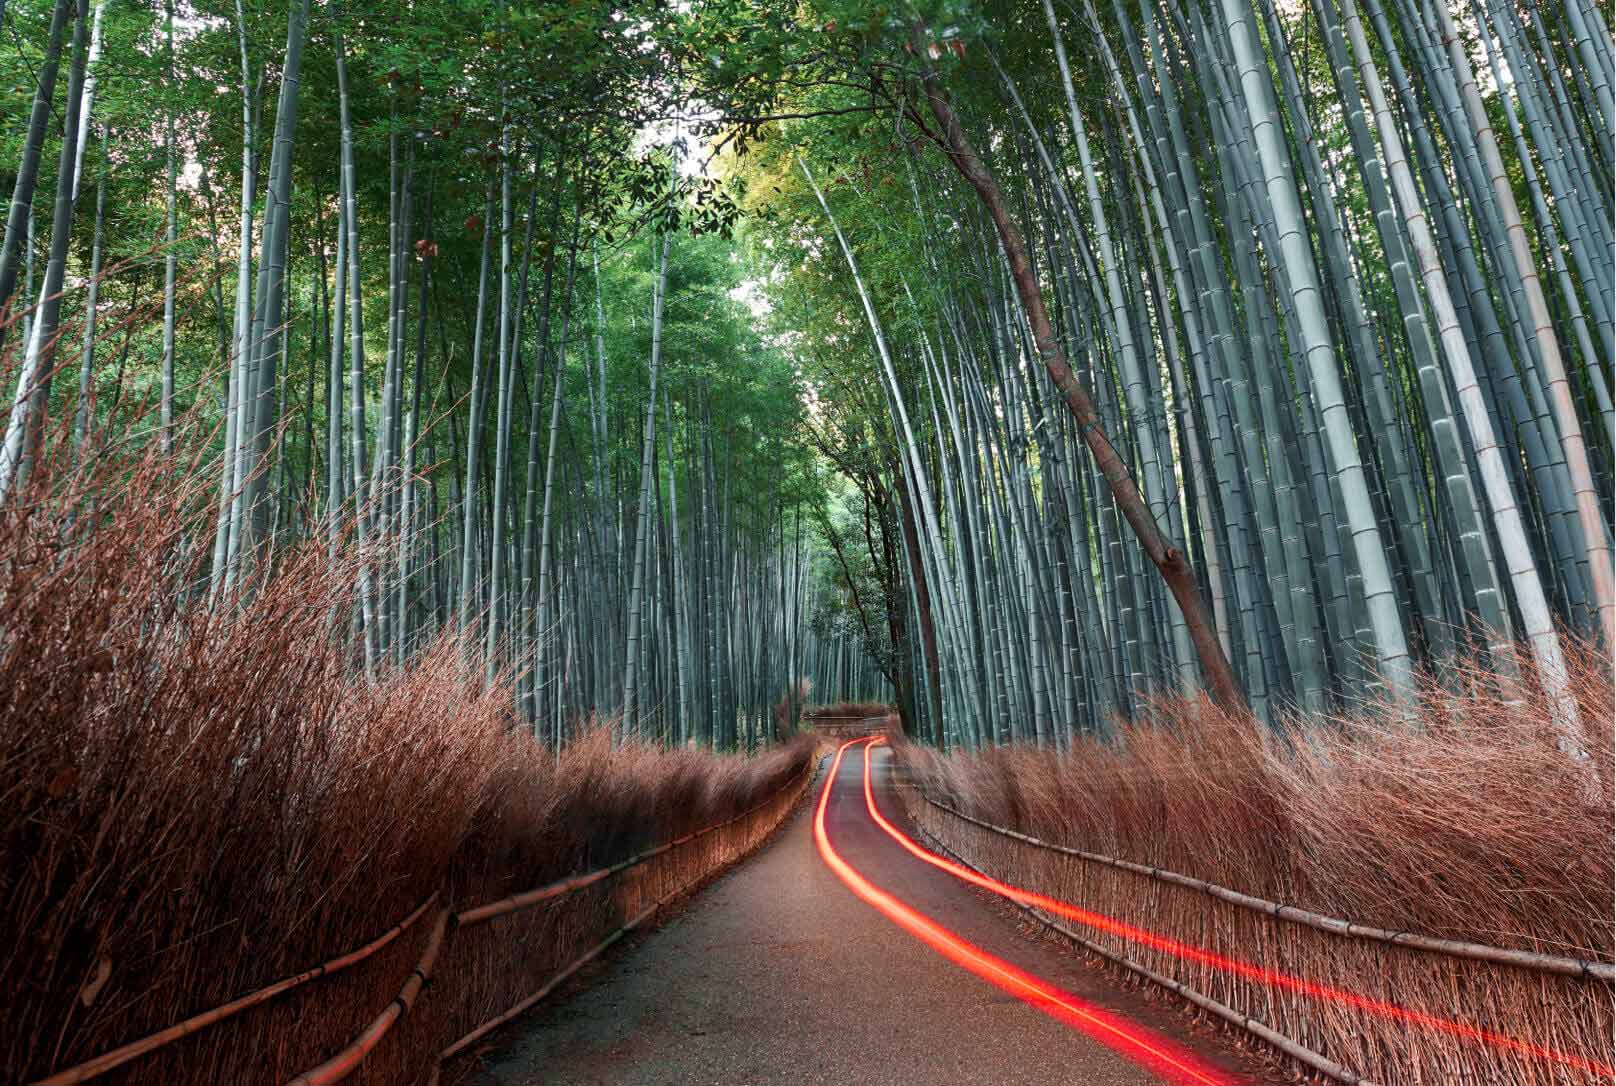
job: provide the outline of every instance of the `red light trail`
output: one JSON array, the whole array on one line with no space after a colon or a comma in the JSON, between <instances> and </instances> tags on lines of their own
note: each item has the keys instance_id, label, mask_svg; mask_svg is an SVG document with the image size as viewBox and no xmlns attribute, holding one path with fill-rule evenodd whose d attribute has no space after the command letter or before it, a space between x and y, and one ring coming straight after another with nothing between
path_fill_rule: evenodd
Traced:
<instances>
[{"instance_id":1,"label":"red light trail","mask_svg":"<svg viewBox=\"0 0 1616 1086\"><path fill-rule=\"evenodd\" d=\"M874 885L847 863L830 842L824 822L830 794L847 748L870 739L846 741L837 751L818 801L814 823L814 841L823 860L854 894L942 956L1025 1003L1065 1023L1158 1074L1171 1084L1200 1084L1204 1086L1226 1086L1227 1079L1191 1055L1135 1025L1083 1001L1077 997L973 945ZM868 750L866 746L865 776L868 789Z\"/></svg>"},{"instance_id":2,"label":"red light trail","mask_svg":"<svg viewBox=\"0 0 1616 1086\"><path fill-rule=\"evenodd\" d=\"M883 816L876 807L871 781L870 750L883 739L877 739L864 749L863 788L867 811L881 829L914 857L957 878L1002 897L1172 955L1275 987L1372 1013L1606 1077L1616 1075L1616 1068L1436 1015L1410 1009L1225 956L1220 955L1029 890L1007 884L941 856L919 844Z\"/></svg>"}]
</instances>

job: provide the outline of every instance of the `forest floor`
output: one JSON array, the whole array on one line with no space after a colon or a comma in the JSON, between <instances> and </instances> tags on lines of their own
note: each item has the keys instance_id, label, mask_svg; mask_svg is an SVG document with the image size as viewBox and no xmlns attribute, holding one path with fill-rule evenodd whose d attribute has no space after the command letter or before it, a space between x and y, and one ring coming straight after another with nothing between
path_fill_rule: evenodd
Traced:
<instances>
[{"instance_id":1,"label":"forest floor","mask_svg":"<svg viewBox=\"0 0 1616 1086\"><path fill-rule=\"evenodd\" d=\"M864 804L862 757L844 758L825 810L828 839L849 865L882 889L979 949L1066 991L1088 1014L1069 1025L952 963L849 892L816 851L811 802L758 855L721 877L637 945L614 956L564 998L538 1009L499 1036L470 1076L450 1076L478 1086L707 1086L772 1086L790 1084L985 1086L1026 1083L1108 1086L1179 1082L1258 1086L1284 1081L1278 1073L1193 1021L1175 1005L1129 990L1064 946L1034 936L985 896L908 854L872 821ZM891 789L889 750L877 749L873 764L877 804L887 819L912 832ZM1180 1064L1175 1068L1147 1056L1152 1045Z\"/></svg>"}]
</instances>

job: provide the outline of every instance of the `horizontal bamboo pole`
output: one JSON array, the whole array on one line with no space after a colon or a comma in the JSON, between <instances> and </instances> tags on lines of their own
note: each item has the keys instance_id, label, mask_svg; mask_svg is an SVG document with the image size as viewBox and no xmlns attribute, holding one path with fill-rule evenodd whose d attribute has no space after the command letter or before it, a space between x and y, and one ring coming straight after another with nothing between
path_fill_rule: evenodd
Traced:
<instances>
[{"instance_id":1,"label":"horizontal bamboo pole","mask_svg":"<svg viewBox=\"0 0 1616 1086\"><path fill-rule=\"evenodd\" d=\"M293 1079L287 1086L331 1086L350 1075L400 1018L408 1012L431 974L444 941L451 913L446 909L441 911L418 962L402 986L398 995L360 1034L356 1039L329 1060Z\"/></svg>"},{"instance_id":2,"label":"horizontal bamboo pole","mask_svg":"<svg viewBox=\"0 0 1616 1086\"><path fill-rule=\"evenodd\" d=\"M435 891L403 920L367 944L321 965L283 979L217 1007L38 1081L32 1086L71 1086L89 1081L129 1061L208 1027L310 981L339 972L384 948L410 927L438 899L439 893Z\"/></svg>"},{"instance_id":3,"label":"horizontal bamboo pole","mask_svg":"<svg viewBox=\"0 0 1616 1086\"><path fill-rule=\"evenodd\" d=\"M1616 964L1499 947L1373 927L1264 899L1179 873L1049 842L982 820L933 798L923 789L916 788L927 803L959 819L1028 845L1137 874L1162 882L1186 888L1240 907L1341 936L1402 946L1461 959L1481 961L1577 978L1616 982Z\"/></svg>"},{"instance_id":4,"label":"horizontal bamboo pole","mask_svg":"<svg viewBox=\"0 0 1616 1086\"><path fill-rule=\"evenodd\" d=\"M457 916L458 926L467 927L581 889L605 879L618 870L614 867L569 877L536 889L517 894L466 910Z\"/></svg>"},{"instance_id":5,"label":"horizontal bamboo pole","mask_svg":"<svg viewBox=\"0 0 1616 1086\"><path fill-rule=\"evenodd\" d=\"M1257 1037L1299 1062L1335 1081L1354 1086L1378 1086L1374 1082L1285 1036L1266 1024L1146 966L1090 940L1041 910L1012 900L1013 905L1046 927L1062 936L1160 986ZM985 874L959 854L921 827L921 831L939 848L970 869Z\"/></svg>"}]
</instances>

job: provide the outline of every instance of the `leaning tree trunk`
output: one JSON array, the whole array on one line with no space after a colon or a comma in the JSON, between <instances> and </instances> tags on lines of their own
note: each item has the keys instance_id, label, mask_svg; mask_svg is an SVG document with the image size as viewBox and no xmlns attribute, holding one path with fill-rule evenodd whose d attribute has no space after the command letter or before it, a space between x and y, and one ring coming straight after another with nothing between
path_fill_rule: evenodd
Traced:
<instances>
[{"instance_id":1,"label":"leaning tree trunk","mask_svg":"<svg viewBox=\"0 0 1616 1086\"><path fill-rule=\"evenodd\" d=\"M941 130L949 160L974 189L992 218L1031 329L1036 349L1077 424L1083 442L1093 456L1121 512L1178 603L1210 694L1217 704L1229 711L1245 711L1245 698L1223 652L1191 566L1182 550L1166 538L1137 487L1128 465L1107 436L1093 402L1077 378L1056 336L1024 238L1013 220L998 181L981 160L946 98L937 72L927 64L922 76L928 104ZM925 44L918 24L914 31L916 55L924 57Z\"/></svg>"}]
</instances>

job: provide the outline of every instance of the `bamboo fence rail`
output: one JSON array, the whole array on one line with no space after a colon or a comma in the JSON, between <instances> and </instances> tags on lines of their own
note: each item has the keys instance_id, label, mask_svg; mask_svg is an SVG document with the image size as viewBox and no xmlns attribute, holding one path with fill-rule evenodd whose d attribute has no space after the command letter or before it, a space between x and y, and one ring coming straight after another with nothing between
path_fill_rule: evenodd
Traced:
<instances>
[{"instance_id":1,"label":"bamboo fence rail","mask_svg":"<svg viewBox=\"0 0 1616 1086\"><path fill-rule=\"evenodd\" d=\"M1397 945L1462 959L1481 961L1566 976L1616 983L1616 964L1447 939L1401 931L1393 931L1330 916L1262 898L1176 872L1050 842L979 819L916 789L929 805L973 825L1035 847L1125 871L1202 893L1245 909L1340 936Z\"/></svg>"},{"instance_id":2,"label":"bamboo fence rail","mask_svg":"<svg viewBox=\"0 0 1616 1086\"><path fill-rule=\"evenodd\" d=\"M442 908L416 965L403 983L398 995L343 1049L318 1066L292 1079L288 1086L330 1086L351 1074L410 1010L427 983L453 931L562 897L640 866L652 859L751 817L789 797L774 816L777 822L814 775L817 760L811 759L795 780L735 816L630 856L604 868L569 876L538 888L461 911ZM78 1086L137 1058L194 1034L314 980L337 973L377 953L415 924L441 896L436 890L401 921L370 942L335 959L256 990L162 1030L36 1081L32 1086ZM644 909L550 979L541 989L445 1048L438 1057L441 1063L549 995L555 988L696 881L692 880Z\"/></svg>"}]
</instances>

